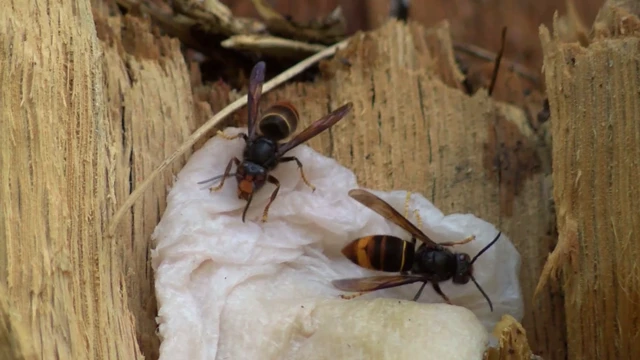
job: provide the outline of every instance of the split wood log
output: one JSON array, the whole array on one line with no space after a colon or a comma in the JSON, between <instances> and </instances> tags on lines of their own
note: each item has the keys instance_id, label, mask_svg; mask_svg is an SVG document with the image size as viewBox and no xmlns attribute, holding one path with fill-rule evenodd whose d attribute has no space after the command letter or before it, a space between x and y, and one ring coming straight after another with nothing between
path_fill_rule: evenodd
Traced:
<instances>
[{"instance_id":1,"label":"split wood log","mask_svg":"<svg viewBox=\"0 0 640 360\"><path fill-rule=\"evenodd\" d=\"M544 66L551 112L553 147L553 179L559 238L558 245L549 258L540 287L543 293L549 276L556 277L560 271L565 293L564 307L566 314L568 359L638 359L640 354L638 319L640 315L640 273L637 264L640 253L637 237L640 232L640 213L638 209L640 186L637 180L640 155L640 49L640 6L638 1L611 1L602 8L594 24L588 47L583 47L577 42L565 42L560 39L555 22L553 36L546 27L541 27L540 34L544 52Z\"/></svg>"}]
</instances>

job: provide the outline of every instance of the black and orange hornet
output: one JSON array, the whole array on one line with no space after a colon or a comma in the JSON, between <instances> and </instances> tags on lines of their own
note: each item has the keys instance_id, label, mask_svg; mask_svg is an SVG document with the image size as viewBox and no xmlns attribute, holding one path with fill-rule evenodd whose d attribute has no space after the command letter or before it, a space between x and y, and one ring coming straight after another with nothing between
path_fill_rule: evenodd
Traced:
<instances>
[{"instance_id":1,"label":"black and orange hornet","mask_svg":"<svg viewBox=\"0 0 640 360\"><path fill-rule=\"evenodd\" d=\"M268 182L276 186L263 212L262 221L266 222L269 208L276 197L280 187L278 179L268 173L273 170L281 163L295 161L299 168L302 179L315 192L315 187L306 179L301 161L294 156L284 156L287 152L331 127L345 116L353 108L350 102L314 122L308 127L287 142L279 143L295 132L299 118L298 111L290 102L284 101L279 102L269 107L257 122L260 111L259 102L261 97L266 65L261 61L256 64L252 70L250 78L248 96L248 134L242 133L229 137L218 130L218 135L230 140L242 137L246 144L241 162L236 156L230 160L223 174L198 183L200 184L210 182L222 178L219 184L210 188L212 192L222 188L227 177L235 176L237 183L237 194L239 198L247 201L242 216L243 223L254 194ZM231 173L232 164L236 164L236 173Z\"/></svg>"},{"instance_id":2,"label":"black and orange hornet","mask_svg":"<svg viewBox=\"0 0 640 360\"><path fill-rule=\"evenodd\" d=\"M445 247L463 244L473 240L475 236L469 237L461 241L436 243L432 240L390 205L368 191L361 189L350 190L349 195L357 201L409 232L412 236L411 241L407 241L391 235L373 235L359 238L346 245L342 250L343 255L356 264L366 269L388 272L399 272L399 275L383 275L360 278L350 278L331 281L338 290L358 292L358 294L342 297L347 299L356 297L368 292L418 282L424 283L414 297L413 302L418 299L427 283L431 282L433 288L447 303L452 304L438 284L451 279L456 284L466 284L471 280L487 300L492 312L493 306L489 298L473 276L473 264L477 258L494 244L500 237L500 233L472 259L465 253L455 253ZM415 250L416 238L422 241L421 245Z\"/></svg>"}]
</instances>

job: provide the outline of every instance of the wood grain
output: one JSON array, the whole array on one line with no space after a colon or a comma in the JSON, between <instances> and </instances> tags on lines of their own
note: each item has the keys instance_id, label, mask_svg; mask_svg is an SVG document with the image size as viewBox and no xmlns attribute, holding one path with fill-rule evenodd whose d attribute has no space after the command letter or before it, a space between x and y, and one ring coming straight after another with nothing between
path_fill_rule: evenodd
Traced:
<instances>
[{"instance_id":1,"label":"wood grain","mask_svg":"<svg viewBox=\"0 0 640 360\"><path fill-rule=\"evenodd\" d=\"M0 64L2 129L0 136L6 147L2 152L0 189L2 197L0 263L1 292L0 320L1 358L129 359L158 357L159 340L155 334L155 304L152 272L147 260L150 235L163 211L168 186L174 176L169 172L159 179L127 218L127 229L113 238L106 238L105 229L118 201L196 128L195 109L187 67L177 41L153 35L148 23L135 18L108 17L108 7L80 1L51 3L44 7L31 3L10 6L3 13ZM175 173L185 161L184 156L172 168ZM55 13L57 21L50 21Z\"/></svg>"},{"instance_id":2,"label":"wood grain","mask_svg":"<svg viewBox=\"0 0 640 360\"><path fill-rule=\"evenodd\" d=\"M9 334L0 335L14 337L20 350L4 357L64 359L117 358L135 359L142 356L135 338L133 319L129 310L123 267L112 243L102 238L110 207L109 155L111 151L107 98L102 76L104 58L97 40L89 1L46 2L3 2L0 44L0 116L3 120L0 140L4 145L0 158L0 196L2 203L0 214L0 274L10 308L2 315L10 318ZM14 327L26 330L13 334Z\"/></svg>"},{"instance_id":3,"label":"wood grain","mask_svg":"<svg viewBox=\"0 0 640 360\"><path fill-rule=\"evenodd\" d=\"M549 264L551 268L562 271L562 280L566 294L565 307L567 322L568 359L634 359L640 357L639 329L640 279L637 263L640 253L636 239L640 231L640 214L638 210L640 191L637 179L640 154L640 24L638 3L626 2L636 7L634 13L615 6L614 1L602 8L594 27L594 36L586 49L575 43L565 43L543 26L540 32L544 53L544 64L550 104L553 142L554 195L558 216L559 243Z\"/></svg>"},{"instance_id":4,"label":"wood grain","mask_svg":"<svg viewBox=\"0 0 640 360\"><path fill-rule=\"evenodd\" d=\"M210 112L207 105L194 101L188 69L177 40L154 35L148 22L131 16L119 17L110 17L103 13L95 13L97 35L105 55L103 60L105 92L110 100L108 104L108 131L110 142L107 177L110 182L110 206L108 212L111 216L120 203L143 180L189 135ZM152 359L158 358L159 339L155 334L157 309L155 300L152 268L149 260L150 237L166 206L166 195L175 175L186 161L188 153L172 163L171 170L162 174L134 206L119 228L115 237L108 240L112 248L110 255L119 260L119 266L111 270L125 273L124 288L128 305L135 317L136 338L145 357Z\"/></svg>"}]
</instances>

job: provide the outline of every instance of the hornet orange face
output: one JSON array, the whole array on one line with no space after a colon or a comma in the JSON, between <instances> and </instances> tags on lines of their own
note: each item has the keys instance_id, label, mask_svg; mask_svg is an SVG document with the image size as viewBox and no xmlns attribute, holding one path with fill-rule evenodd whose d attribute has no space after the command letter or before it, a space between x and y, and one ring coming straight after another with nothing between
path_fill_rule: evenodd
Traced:
<instances>
[{"instance_id":1,"label":"hornet orange face","mask_svg":"<svg viewBox=\"0 0 640 360\"><path fill-rule=\"evenodd\" d=\"M239 198L248 201L256 191L263 187L266 181L266 172L264 168L254 163L247 161L241 163L236 172L236 179L238 184L237 193Z\"/></svg>"}]
</instances>

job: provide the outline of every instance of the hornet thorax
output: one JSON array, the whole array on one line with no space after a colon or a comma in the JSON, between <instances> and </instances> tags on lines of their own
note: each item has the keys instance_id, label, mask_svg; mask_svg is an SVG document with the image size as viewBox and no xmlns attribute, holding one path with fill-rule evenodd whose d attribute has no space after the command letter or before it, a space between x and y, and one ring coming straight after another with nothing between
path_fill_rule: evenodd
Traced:
<instances>
[{"instance_id":1,"label":"hornet thorax","mask_svg":"<svg viewBox=\"0 0 640 360\"><path fill-rule=\"evenodd\" d=\"M278 147L278 143L264 136L260 136L247 146L245 148L243 155L244 161L248 161L266 168L269 169L276 165L276 154Z\"/></svg>"}]
</instances>

